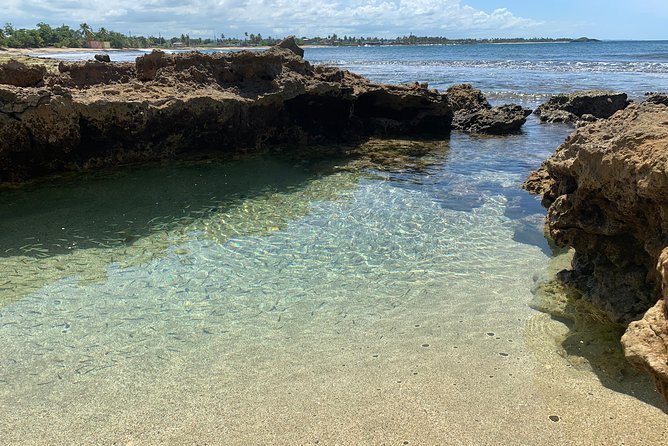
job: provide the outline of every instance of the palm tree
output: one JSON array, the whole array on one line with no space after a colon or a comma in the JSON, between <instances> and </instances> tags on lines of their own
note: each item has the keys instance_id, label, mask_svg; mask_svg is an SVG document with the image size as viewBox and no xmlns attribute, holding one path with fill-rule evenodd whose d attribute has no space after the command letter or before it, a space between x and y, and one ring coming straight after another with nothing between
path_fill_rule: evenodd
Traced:
<instances>
[{"instance_id":1,"label":"palm tree","mask_svg":"<svg viewBox=\"0 0 668 446\"><path fill-rule=\"evenodd\" d=\"M80 31L81 35L86 39L84 40L93 40L92 29L86 22L80 24Z\"/></svg>"},{"instance_id":2,"label":"palm tree","mask_svg":"<svg viewBox=\"0 0 668 446\"><path fill-rule=\"evenodd\" d=\"M109 32L103 27L101 27L98 32L99 39L103 41L107 40L109 36Z\"/></svg>"}]
</instances>

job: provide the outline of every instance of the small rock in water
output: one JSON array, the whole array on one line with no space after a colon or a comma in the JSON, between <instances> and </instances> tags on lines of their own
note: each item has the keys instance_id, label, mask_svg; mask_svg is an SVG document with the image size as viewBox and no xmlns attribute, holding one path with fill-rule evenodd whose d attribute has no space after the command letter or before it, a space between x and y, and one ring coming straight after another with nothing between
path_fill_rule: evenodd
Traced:
<instances>
[{"instance_id":1,"label":"small rock in water","mask_svg":"<svg viewBox=\"0 0 668 446\"><path fill-rule=\"evenodd\" d=\"M101 62L110 62L110 56L107 54L95 54L94 57L95 60Z\"/></svg>"}]
</instances>

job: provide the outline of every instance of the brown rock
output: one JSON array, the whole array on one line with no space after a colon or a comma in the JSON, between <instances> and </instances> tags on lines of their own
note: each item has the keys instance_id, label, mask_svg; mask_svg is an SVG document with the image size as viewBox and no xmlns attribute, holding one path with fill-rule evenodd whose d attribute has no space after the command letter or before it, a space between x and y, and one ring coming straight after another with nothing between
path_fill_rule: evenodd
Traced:
<instances>
[{"instance_id":1,"label":"brown rock","mask_svg":"<svg viewBox=\"0 0 668 446\"><path fill-rule=\"evenodd\" d=\"M449 87L446 92L450 106L454 113L462 110L468 113L471 113L481 109L489 109L491 106L481 91L468 84L462 84Z\"/></svg>"},{"instance_id":2,"label":"brown rock","mask_svg":"<svg viewBox=\"0 0 668 446\"><path fill-rule=\"evenodd\" d=\"M668 106L649 101L641 104L633 104L606 120L600 120L580 128L571 135L543 165L543 172L536 173L528 183L544 193L544 203L549 204L547 224L550 235L558 245L576 248L572 268L559 274L560 279L583 292L583 296L605 312L612 321L629 325L623 341L627 358L638 367L651 373L660 391L668 399L668 322L666 318L666 293L668 289L668 155Z\"/></svg>"},{"instance_id":3,"label":"brown rock","mask_svg":"<svg viewBox=\"0 0 668 446\"><path fill-rule=\"evenodd\" d=\"M543 165L537 171L532 172L522 185L522 187L530 193L538 195L542 195L553 186L553 182L554 182L547 171ZM546 205L549 206L550 202Z\"/></svg>"},{"instance_id":4,"label":"brown rock","mask_svg":"<svg viewBox=\"0 0 668 446\"><path fill-rule=\"evenodd\" d=\"M303 58L304 54L304 50L296 44L295 37L293 36L288 36L275 46L282 48L288 49L298 56Z\"/></svg>"},{"instance_id":5,"label":"brown rock","mask_svg":"<svg viewBox=\"0 0 668 446\"><path fill-rule=\"evenodd\" d=\"M608 118L618 111L627 107L629 103L626 93L619 93L607 91L592 90L590 91L583 91L567 94L561 94L551 97L548 101L537 108L534 113L539 116L542 122L576 122L582 119L592 120L592 117L597 119L604 118Z\"/></svg>"},{"instance_id":6,"label":"brown rock","mask_svg":"<svg viewBox=\"0 0 668 446\"><path fill-rule=\"evenodd\" d=\"M47 85L41 89L0 86L0 141L0 181L24 179L51 172L169 157L188 151L243 151L275 144L297 145L357 141L377 134L388 135L412 133L449 133L453 116L446 95L419 85L382 86L347 71L329 67L315 68L288 48L275 47L267 51L203 54L195 52L171 55L157 51L137 59L136 64L105 63L94 61L60 64L60 74L48 78Z\"/></svg>"},{"instance_id":7,"label":"brown rock","mask_svg":"<svg viewBox=\"0 0 668 446\"><path fill-rule=\"evenodd\" d=\"M654 381L660 394L668 401L668 306L666 298L668 294L668 248L664 248L659 257L656 268L659 278L662 298L651 308L645 314L641 320L630 323L622 339L622 343L626 359L637 368L650 374Z\"/></svg>"},{"instance_id":8,"label":"brown rock","mask_svg":"<svg viewBox=\"0 0 668 446\"><path fill-rule=\"evenodd\" d=\"M468 112L464 110L460 110L455 113L453 120L453 129L465 131L471 133L500 135L519 131L522 126L526 121L526 117L531 114L531 110L525 110L521 106L512 104L505 105L489 108L481 108L472 112Z\"/></svg>"},{"instance_id":9,"label":"brown rock","mask_svg":"<svg viewBox=\"0 0 668 446\"><path fill-rule=\"evenodd\" d=\"M59 72L66 76L61 77L60 82L64 85L71 87L82 88L97 85L116 83L126 83L135 77L135 64L129 63L108 63L96 61L87 61L83 62L60 62L58 68ZM51 79L50 82L56 82L56 79Z\"/></svg>"},{"instance_id":10,"label":"brown rock","mask_svg":"<svg viewBox=\"0 0 668 446\"><path fill-rule=\"evenodd\" d=\"M652 377L660 394L668 402L668 319L665 307L666 300L661 299L653 307L648 310L642 319L631 323L622 338L622 342L626 359L638 369L647 373Z\"/></svg>"},{"instance_id":11,"label":"brown rock","mask_svg":"<svg viewBox=\"0 0 668 446\"><path fill-rule=\"evenodd\" d=\"M141 56L136 59L136 74L138 79L144 81L149 81L155 79L158 70L173 63L174 56L167 54L160 50L154 49L151 53Z\"/></svg>"},{"instance_id":12,"label":"brown rock","mask_svg":"<svg viewBox=\"0 0 668 446\"><path fill-rule=\"evenodd\" d=\"M660 104L668 106L668 94L664 93L660 93L652 92L650 93L646 93L645 96L645 102Z\"/></svg>"},{"instance_id":13,"label":"brown rock","mask_svg":"<svg viewBox=\"0 0 668 446\"><path fill-rule=\"evenodd\" d=\"M449 104L454 113L453 122L453 129L471 133L490 134L498 135L517 132L526 121L526 117L532 112L517 105L509 104L493 107L489 103L482 92L469 84L451 86L446 92Z\"/></svg>"},{"instance_id":14,"label":"brown rock","mask_svg":"<svg viewBox=\"0 0 668 446\"><path fill-rule=\"evenodd\" d=\"M45 67L42 65L28 65L15 60L11 60L0 65L0 84L10 85L20 87L33 87L39 85L43 80L47 72Z\"/></svg>"}]
</instances>

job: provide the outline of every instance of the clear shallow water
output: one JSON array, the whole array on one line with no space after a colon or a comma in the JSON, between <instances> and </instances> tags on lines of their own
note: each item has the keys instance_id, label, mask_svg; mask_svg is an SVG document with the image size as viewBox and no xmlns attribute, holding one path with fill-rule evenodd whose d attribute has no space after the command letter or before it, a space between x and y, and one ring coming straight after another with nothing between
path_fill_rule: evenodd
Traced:
<instances>
[{"instance_id":1,"label":"clear shallow water","mask_svg":"<svg viewBox=\"0 0 668 446\"><path fill-rule=\"evenodd\" d=\"M569 126L539 125L532 116L521 134L496 139L453 134L446 149L430 154L430 167L417 172L336 172L327 165L269 157L222 163L217 162L151 167L54 182L0 193L0 389L0 436L7 444L193 444L336 444L513 444L522 433L530 444L597 444L614 439L661 444L665 441L662 410L602 386L592 371L571 368L554 342L556 328L528 307L536 281L547 276L551 253L541 233L544 213L537 200L519 189L522 180L571 132ZM376 71L375 80L387 81L418 66L408 60L406 64L359 64ZM591 73L594 82L624 85L624 75ZM629 90L642 91L646 76L634 76ZM317 49L325 62L334 49ZM446 86L451 79L440 73L437 81ZM493 82L491 75L480 68L480 76ZM564 423L550 421L557 414Z\"/></svg>"},{"instance_id":2,"label":"clear shallow water","mask_svg":"<svg viewBox=\"0 0 668 446\"><path fill-rule=\"evenodd\" d=\"M522 101L538 101L557 93L588 89L610 89L627 92L631 97L638 99L647 91L668 91L668 41L607 41L605 42L550 44L500 44L433 46L356 47L306 48L305 57L312 62L340 66L364 75L377 82L394 83L425 81L435 88L442 89L457 83L472 83L494 99ZM49 56L68 60L91 59L94 53L62 53ZM131 61L145 52L111 52L114 61Z\"/></svg>"},{"instance_id":3,"label":"clear shallow water","mask_svg":"<svg viewBox=\"0 0 668 446\"><path fill-rule=\"evenodd\" d=\"M539 229L543 213L537 201L518 189L527 172L548 154L553 141L564 137L569 128L530 123L525 134L502 138L474 138L453 134L448 150L430 155L434 164L423 172L367 173L333 172L320 166L277 159L266 159L138 169L86 179L63 180L33 188L2 191L2 252L0 259L0 334L4 342L0 355L0 422L3 438L36 435L25 424L44 410L57 412L55 427L76 415L92 421L92 408L123 413L132 409L115 407L115 393L131 392L131 384L185 381L202 370L182 370L180 366L299 369L312 361L297 355L272 357L271 350L294 347L290 338L306 337L303 348L317 359L331 348L349 348L374 333L375 324L398 319L416 325L430 312L443 327L497 312L526 316L534 274L541 275L549 258ZM48 424L37 429L56 442L60 431L52 432ZM158 401L139 399L142 411L151 412ZM211 385L236 386L211 375ZM506 323L487 321L480 333ZM424 350L424 336L409 342ZM366 372L350 368L351 374L361 380ZM377 355L382 347L372 344Z\"/></svg>"}]
</instances>

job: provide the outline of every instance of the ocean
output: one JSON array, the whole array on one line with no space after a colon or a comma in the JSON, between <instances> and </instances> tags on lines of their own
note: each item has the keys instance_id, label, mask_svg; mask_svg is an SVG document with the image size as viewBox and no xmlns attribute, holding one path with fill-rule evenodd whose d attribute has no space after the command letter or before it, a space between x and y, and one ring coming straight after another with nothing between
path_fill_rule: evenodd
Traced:
<instances>
[{"instance_id":1,"label":"ocean","mask_svg":"<svg viewBox=\"0 0 668 446\"><path fill-rule=\"evenodd\" d=\"M590 89L609 89L622 91L639 100L647 91L668 91L668 41L603 41L601 42L514 44L344 47L318 47L305 49L305 58L313 63L339 66L366 76L375 82L394 83L428 82L432 88L443 89L458 83L472 83L494 99L505 101L542 101L554 94ZM133 61L136 57L150 50L110 52L113 61ZM54 57L65 60L83 60L93 58L94 52L55 53Z\"/></svg>"},{"instance_id":2,"label":"ocean","mask_svg":"<svg viewBox=\"0 0 668 446\"><path fill-rule=\"evenodd\" d=\"M614 336L616 327L580 333L573 324L533 309L539 288L568 263L568 255L550 246L541 233L545 212L538 199L524 192L519 185L573 131L569 125L543 125L532 115L520 134L498 137L453 134L448 140L435 141L422 169L347 169L345 160L318 161L263 154L239 160L157 164L57 179L0 192L0 438L7 444L537 444L665 444L665 406L647 378L623 365ZM554 93L594 88L622 90L638 101L646 91L668 91L668 42L604 42L561 44L332 48L307 48L306 59L347 68L379 82L428 82L434 89L469 81L497 102L517 102L533 107ZM137 52L117 52L112 60L132 59ZM87 58L88 54L55 54L55 58Z\"/></svg>"}]
</instances>

